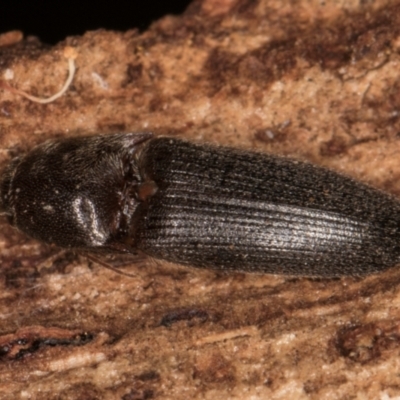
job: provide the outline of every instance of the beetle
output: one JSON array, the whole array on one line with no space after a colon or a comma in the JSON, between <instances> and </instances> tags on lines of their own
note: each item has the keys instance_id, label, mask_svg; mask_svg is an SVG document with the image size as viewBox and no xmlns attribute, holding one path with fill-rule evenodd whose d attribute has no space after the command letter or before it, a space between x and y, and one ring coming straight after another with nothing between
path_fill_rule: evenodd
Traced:
<instances>
[{"instance_id":1,"label":"beetle","mask_svg":"<svg viewBox=\"0 0 400 400\"><path fill-rule=\"evenodd\" d=\"M3 173L0 184L0 205L11 224L35 239L67 248L81 249L86 251L144 253L152 257L194 267L262 273L330 277L349 275L363 275L381 271L397 264L400 256L400 202L392 196L328 169L289 158L167 137L155 137L149 132L74 137L48 141L12 161Z\"/></svg>"}]
</instances>

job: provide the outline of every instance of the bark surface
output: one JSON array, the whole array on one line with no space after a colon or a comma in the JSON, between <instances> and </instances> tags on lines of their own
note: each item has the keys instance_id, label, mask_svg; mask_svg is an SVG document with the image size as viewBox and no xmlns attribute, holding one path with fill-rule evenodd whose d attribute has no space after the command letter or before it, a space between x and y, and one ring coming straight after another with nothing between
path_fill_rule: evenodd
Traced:
<instances>
[{"instance_id":1,"label":"bark surface","mask_svg":"<svg viewBox=\"0 0 400 400\"><path fill-rule=\"evenodd\" d=\"M285 155L327 166L399 196L400 113L400 2L383 0L372 2L348 1L196 0L182 16L162 18L141 34L134 30L123 33L104 31L89 32L81 37L71 37L51 48L32 38L23 38L18 32L0 36L0 169L15 156L51 137L114 132L145 131ZM400 395L400 270L395 268L371 277L317 280L236 273L225 274L142 259L116 259L107 261L136 276L132 278L111 272L85 256L37 243L10 227L3 217L0 221L0 399L52 399L300 399L389 398ZM10 90L10 86L44 98L57 92L66 80L68 63L64 51L70 46L76 51L76 73L65 95L48 104L37 104Z\"/></svg>"}]
</instances>

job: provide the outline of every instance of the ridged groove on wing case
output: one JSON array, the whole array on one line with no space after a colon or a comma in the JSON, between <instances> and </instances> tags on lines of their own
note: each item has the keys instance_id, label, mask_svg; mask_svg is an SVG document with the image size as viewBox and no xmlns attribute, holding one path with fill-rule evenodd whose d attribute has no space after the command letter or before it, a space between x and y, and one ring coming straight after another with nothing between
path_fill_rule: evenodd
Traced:
<instances>
[{"instance_id":1,"label":"ridged groove on wing case","mask_svg":"<svg viewBox=\"0 0 400 400\"><path fill-rule=\"evenodd\" d=\"M142 157L142 169L147 173L147 178L155 181L159 189L157 193L149 202L147 216L141 222L137 239L139 247L153 256L188 265L259 272L328 276L351 274L361 274L380 270L396 263L400 252L398 242L399 236L400 206L394 199L378 191L328 170L307 164L278 157L223 148L193 144L174 139L160 138L150 142Z\"/></svg>"}]
</instances>

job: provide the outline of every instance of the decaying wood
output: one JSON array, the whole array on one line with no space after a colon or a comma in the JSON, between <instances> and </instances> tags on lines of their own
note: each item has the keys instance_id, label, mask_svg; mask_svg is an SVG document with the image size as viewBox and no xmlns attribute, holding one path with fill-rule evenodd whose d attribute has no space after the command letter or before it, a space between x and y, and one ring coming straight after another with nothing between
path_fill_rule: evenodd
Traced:
<instances>
[{"instance_id":1,"label":"decaying wood","mask_svg":"<svg viewBox=\"0 0 400 400\"><path fill-rule=\"evenodd\" d=\"M14 156L51 137L121 131L148 131L283 154L328 166L400 196L399 175L400 133L400 1L347 1L201 0L195 1L183 16L163 18L142 34L134 30L124 33L98 31L70 38L51 48L30 37L25 39L16 31L0 37L0 158L1 168ZM0 234L1 280L0 321L0 399L67 399L288 399L391 398L400 394L399 362L400 344L400 269L362 279L316 280L240 274L225 274L176 266L152 260L124 260L123 270L137 275L135 279L118 275L79 255L40 244L15 231L2 218ZM69 71L64 49L72 47L76 53L74 78L65 95L48 104L38 104L16 94L10 87L41 97L49 97L62 88Z\"/></svg>"}]
</instances>

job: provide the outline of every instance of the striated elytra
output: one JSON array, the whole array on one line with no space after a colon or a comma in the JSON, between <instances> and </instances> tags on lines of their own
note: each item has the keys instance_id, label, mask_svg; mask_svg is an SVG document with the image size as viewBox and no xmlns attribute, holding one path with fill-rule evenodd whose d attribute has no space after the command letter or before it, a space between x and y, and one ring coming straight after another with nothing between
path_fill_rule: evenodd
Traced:
<instances>
[{"instance_id":1,"label":"striated elytra","mask_svg":"<svg viewBox=\"0 0 400 400\"><path fill-rule=\"evenodd\" d=\"M150 133L129 133L72 138L50 141L38 146L26 155L13 160L3 175L0 187L1 207L13 225L34 238L63 247L97 251L141 252L156 258L196 267L264 273L325 277L374 273L395 265L400 259L400 202L391 196L327 169L281 157L163 137L154 138Z\"/></svg>"}]
</instances>

